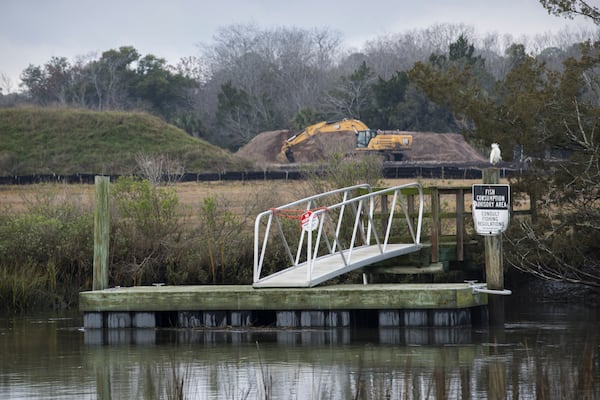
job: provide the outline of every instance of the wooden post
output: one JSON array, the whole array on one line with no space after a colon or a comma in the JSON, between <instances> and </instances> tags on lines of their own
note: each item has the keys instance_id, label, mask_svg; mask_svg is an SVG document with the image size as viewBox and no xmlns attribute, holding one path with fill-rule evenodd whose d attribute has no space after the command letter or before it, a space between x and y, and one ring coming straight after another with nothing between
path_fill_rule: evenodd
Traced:
<instances>
[{"instance_id":1,"label":"wooden post","mask_svg":"<svg viewBox=\"0 0 600 400\"><path fill-rule=\"evenodd\" d=\"M431 190L431 205L432 215L431 238L431 262L435 263L439 262L440 240L441 233L440 210L440 197L439 192L437 187L433 187Z\"/></svg>"},{"instance_id":2,"label":"wooden post","mask_svg":"<svg viewBox=\"0 0 600 400\"><path fill-rule=\"evenodd\" d=\"M411 194L408 194L406 198L407 204L407 211L410 218L409 218L411 226L414 230L415 224L415 195Z\"/></svg>"},{"instance_id":3,"label":"wooden post","mask_svg":"<svg viewBox=\"0 0 600 400\"><path fill-rule=\"evenodd\" d=\"M494 236L485 236L485 271L486 281L488 289L497 290L504 290L502 235L499 234ZM488 295L489 313L489 321L492 326L504 326L504 299L502 295ZM483 170L483 184L499 184L499 170L496 168L488 168Z\"/></svg>"},{"instance_id":4,"label":"wooden post","mask_svg":"<svg viewBox=\"0 0 600 400\"><path fill-rule=\"evenodd\" d=\"M386 195L382 195L381 198L381 215L383 216L388 215L389 211L388 202L388 196ZM381 221L382 225L382 231L385 232L387 228L387 220L384 216Z\"/></svg>"},{"instance_id":5,"label":"wooden post","mask_svg":"<svg viewBox=\"0 0 600 400\"><path fill-rule=\"evenodd\" d=\"M108 269L109 247L109 234L110 230L109 223L109 186L110 178L105 176L95 176L95 202L94 225L94 249L93 272L93 285L92 290L101 290L108 288Z\"/></svg>"},{"instance_id":6,"label":"wooden post","mask_svg":"<svg viewBox=\"0 0 600 400\"><path fill-rule=\"evenodd\" d=\"M464 196L464 190L459 188L456 193L456 253L457 261L464 261Z\"/></svg>"}]
</instances>

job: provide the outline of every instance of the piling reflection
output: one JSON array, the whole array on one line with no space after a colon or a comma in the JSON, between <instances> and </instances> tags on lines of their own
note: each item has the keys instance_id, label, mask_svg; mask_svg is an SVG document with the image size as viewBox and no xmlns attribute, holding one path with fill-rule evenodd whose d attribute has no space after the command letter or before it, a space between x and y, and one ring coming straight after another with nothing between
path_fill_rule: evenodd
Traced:
<instances>
[{"instance_id":1,"label":"piling reflection","mask_svg":"<svg viewBox=\"0 0 600 400\"><path fill-rule=\"evenodd\" d=\"M556 308L513 317L500 329L461 327L382 327L371 329L337 328L302 329L298 328L135 329L83 330L79 319L24 318L0 319L0 398L119 399L123 398L258 399L336 399L359 398L363 399L400 398L404 399L557 398L600 398L600 358L597 337L598 311Z\"/></svg>"},{"instance_id":2,"label":"piling reflection","mask_svg":"<svg viewBox=\"0 0 600 400\"><path fill-rule=\"evenodd\" d=\"M288 398L292 392L294 398L363 398L367 399L396 398L416 399L427 398L440 399L453 398L476 399L532 398L541 390L558 389L576 398L586 394L595 399L600 393L598 382L599 359L596 346L587 343L565 343L560 340L552 346L553 336L522 337L523 341L514 341L514 329L430 328L381 328L368 331L345 328L305 330L260 329L246 330L203 330L179 329L156 331L152 339L123 332L103 338L90 347L100 362L94 365L95 371L104 371L109 364L111 391L130 391L129 382L137 381L140 387L151 388L145 398L164 398L166 392L179 383L189 398ZM119 347L127 348L135 342L140 360L134 371L124 375ZM578 352L578 346L584 346L591 358L572 363L566 368L560 353L566 350ZM177 343L178 357L175 364L163 350L163 345ZM587 376L596 377L584 385L573 385ZM102 380L100 389L105 390L107 384ZM147 357L154 359L153 363L147 363Z\"/></svg>"},{"instance_id":3,"label":"piling reflection","mask_svg":"<svg viewBox=\"0 0 600 400\"><path fill-rule=\"evenodd\" d=\"M247 329L243 330L225 329L177 329L160 331L155 329L85 329L84 334L84 345L151 345L175 339L177 343L190 345L201 344L236 344L253 343L264 340L284 345L340 345L349 344L363 336L364 331L368 332L369 339L378 344L393 345L453 345L468 344L472 342L472 327L435 328L427 327L383 327L376 329L359 331L351 328L311 329Z\"/></svg>"}]
</instances>

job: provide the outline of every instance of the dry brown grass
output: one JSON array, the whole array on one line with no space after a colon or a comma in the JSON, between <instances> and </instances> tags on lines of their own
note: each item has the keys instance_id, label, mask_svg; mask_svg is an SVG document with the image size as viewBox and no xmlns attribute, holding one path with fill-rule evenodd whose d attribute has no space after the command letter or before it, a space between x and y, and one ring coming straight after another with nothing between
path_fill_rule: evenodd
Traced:
<instances>
[{"instance_id":1,"label":"dry brown grass","mask_svg":"<svg viewBox=\"0 0 600 400\"><path fill-rule=\"evenodd\" d=\"M250 202L257 206L274 207L302 198L308 194L309 186L305 181L220 181L218 182L191 182L179 183L174 186L178 196L180 204L194 208L200 205L207 196L222 198L232 210L240 212L247 208ZM0 212L23 212L40 197L52 192L56 201L73 201L79 204L92 205L94 197L94 185L78 184L71 185L61 184L36 184L32 185L12 185L0 186ZM424 179L418 181L425 187L437 186L442 187L468 187L481 182L477 180L458 180ZM383 187L389 187L416 181L413 179L383 180ZM454 206L450 196L446 201L446 205Z\"/></svg>"},{"instance_id":2,"label":"dry brown grass","mask_svg":"<svg viewBox=\"0 0 600 400\"><path fill-rule=\"evenodd\" d=\"M180 204L185 206L196 207L208 196L221 198L233 209L241 210L254 200L273 199L275 206L292 201L302 196L306 185L301 181L254 181L250 182L228 181L220 182L192 182L180 183L173 186L178 196ZM34 184L32 185L12 185L0 186L0 212L23 212L27 210L29 205L39 202L40 197L52 195L55 201L74 201L79 204L92 205L94 200L94 185L80 184L69 185L63 184Z\"/></svg>"},{"instance_id":3,"label":"dry brown grass","mask_svg":"<svg viewBox=\"0 0 600 400\"><path fill-rule=\"evenodd\" d=\"M33 185L8 185L4 186L0 185L0 212L22 212L27 210L30 205L39 204L46 198L59 203L68 201L74 203L91 205L93 201L94 189L94 185L76 185L54 184L35 184Z\"/></svg>"}]
</instances>

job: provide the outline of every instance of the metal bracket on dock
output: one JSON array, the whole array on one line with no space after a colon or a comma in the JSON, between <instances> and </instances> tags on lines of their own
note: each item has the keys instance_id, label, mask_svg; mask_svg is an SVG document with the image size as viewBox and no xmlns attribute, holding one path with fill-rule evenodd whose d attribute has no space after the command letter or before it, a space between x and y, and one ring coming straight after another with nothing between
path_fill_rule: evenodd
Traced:
<instances>
[{"instance_id":1,"label":"metal bracket on dock","mask_svg":"<svg viewBox=\"0 0 600 400\"><path fill-rule=\"evenodd\" d=\"M477 281L466 280L465 282L469 284L472 287L473 293L482 293L500 295L511 295L512 291L508 289L499 290L489 289L487 288L487 284L485 283L477 283Z\"/></svg>"}]
</instances>

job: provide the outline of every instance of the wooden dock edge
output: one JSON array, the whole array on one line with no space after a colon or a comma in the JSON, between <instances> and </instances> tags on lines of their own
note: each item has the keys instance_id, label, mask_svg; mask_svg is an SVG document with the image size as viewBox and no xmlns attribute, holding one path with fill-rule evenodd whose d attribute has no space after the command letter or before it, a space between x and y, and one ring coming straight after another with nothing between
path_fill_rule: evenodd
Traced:
<instances>
[{"instance_id":1,"label":"wooden dock edge","mask_svg":"<svg viewBox=\"0 0 600 400\"><path fill-rule=\"evenodd\" d=\"M312 288L279 288L255 289L248 285L188 286L145 286L107 289L80 293L80 309L84 314L84 328L152 328L162 326L173 326L183 328L210 328L228 326L324 327L358 326L358 316L370 312L377 326L451 326L469 325L473 322L472 310L480 313L482 307L488 304L487 294L474 292L468 283L443 283L439 284L385 284L320 286Z\"/></svg>"}]
</instances>

